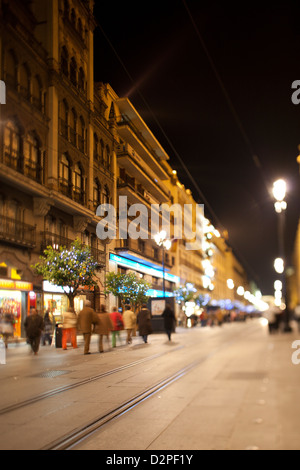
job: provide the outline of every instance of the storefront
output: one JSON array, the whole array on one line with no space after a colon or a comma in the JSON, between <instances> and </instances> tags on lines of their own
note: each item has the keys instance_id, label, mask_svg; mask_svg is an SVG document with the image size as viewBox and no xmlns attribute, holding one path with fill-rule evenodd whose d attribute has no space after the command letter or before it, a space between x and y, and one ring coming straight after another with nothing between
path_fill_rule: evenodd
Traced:
<instances>
[{"instance_id":1,"label":"storefront","mask_svg":"<svg viewBox=\"0 0 300 470\"><path fill-rule=\"evenodd\" d=\"M14 336L19 338L24 335L22 326L30 310L30 294L33 290L33 285L28 282L6 279L0 279L0 319L4 318L7 315L12 315L14 320Z\"/></svg>"},{"instance_id":2,"label":"storefront","mask_svg":"<svg viewBox=\"0 0 300 470\"><path fill-rule=\"evenodd\" d=\"M47 281L43 281L43 300L44 312L49 311L53 315L55 323L60 323L63 318L63 313L67 310L68 306L68 298L65 292L68 289L55 285L54 285ZM77 314L82 310L86 297L85 293L81 293L75 297L74 302L74 309Z\"/></svg>"},{"instance_id":3,"label":"storefront","mask_svg":"<svg viewBox=\"0 0 300 470\"><path fill-rule=\"evenodd\" d=\"M137 261L137 258L132 259L110 253L110 270L113 271L117 268L123 268L125 272L132 271L143 276L145 280L152 284L152 288L148 291L147 295L150 297L170 297L174 297L173 291L179 283L179 277L169 273L168 271L163 272L162 268L158 265L151 263L146 264L145 260ZM163 292L162 287L162 281L159 288L155 289L154 287L158 280L162 280L164 276L165 283L169 283L170 287L170 291L165 291L165 295Z\"/></svg>"}]
</instances>

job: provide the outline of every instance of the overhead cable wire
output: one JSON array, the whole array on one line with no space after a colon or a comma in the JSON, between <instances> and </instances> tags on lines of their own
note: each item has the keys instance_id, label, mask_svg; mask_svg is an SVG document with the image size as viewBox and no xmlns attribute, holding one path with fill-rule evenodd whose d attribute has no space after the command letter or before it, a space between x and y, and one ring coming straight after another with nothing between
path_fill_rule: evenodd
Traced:
<instances>
[{"instance_id":1,"label":"overhead cable wire","mask_svg":"<svg viewBox=\"0 0 300 470\"><path fill-rule=\"evenodd\" d=\"M214 221L217 225L220 231L225 232L227 231L223 224L220 220L202 192L198 184L174 146L170 139L166 133L140 90L138 86L135 86L137 93L151 115L154 121L160 130L167 142L179 161L193 185L195 190L196 190L201 201L205 205ZM99 22L97 20L97 26L108 43L132 84L136 85L136 82L133 78L120 56ZM259 276L255 273L249 264L233 245L229 243L238 256L245 266L247 266L247 271L252 272L252 277L258 281Z\"/></svg>"}]
</instances>

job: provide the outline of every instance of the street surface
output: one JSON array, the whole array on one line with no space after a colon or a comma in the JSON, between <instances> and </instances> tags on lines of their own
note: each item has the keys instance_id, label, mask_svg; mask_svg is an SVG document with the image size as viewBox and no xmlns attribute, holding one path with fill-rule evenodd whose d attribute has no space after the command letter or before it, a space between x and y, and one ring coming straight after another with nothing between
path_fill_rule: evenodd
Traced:
<instances>
[{"instance_id":1,"label":"street surface","mask_svg":"<svg viewBox=\"0 0 300 470\"><path fill-rule=\"evenodd\" d=\"M299 400L300 378L300 365L293 364L292 355L297 351L291 346L300 336L294 324L292 333L269 334L267 327L259 318L242 323L225 324L221 327L184 329L178 327L169 344L166 335L157 334L149 336L149 344L143 344L141 338L135 337L132 345L125 345L125 331L122 345L101 354L97 353L97 336L93 337L90 356L83 356L83 341L79 336L79 349L63 351L52 346L41 346L39 356L32 355L26 344L9 345L5 365L0 365L0 449L49 449L64 436L113 410L157 384L161 386L117 416L103 425L90 436L73 446L74 449L174 451L187 450L247 450L279 450L300 449L300 407ZM171 379L163 386L165 379Z\"/></svg>"}]
</instances>

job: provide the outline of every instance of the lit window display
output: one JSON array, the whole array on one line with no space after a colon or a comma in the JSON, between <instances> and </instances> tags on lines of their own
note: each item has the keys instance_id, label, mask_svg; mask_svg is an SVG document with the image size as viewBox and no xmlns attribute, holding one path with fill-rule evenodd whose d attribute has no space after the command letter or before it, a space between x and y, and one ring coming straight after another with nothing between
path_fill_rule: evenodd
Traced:
<instances>
[{"instance_id":1,"label":"lit window display","mask_svg":"<svg viewBox=\"0 0 300 470\"><path fill-rule=\"evenodd\" d=\"M21 313L22 299L22 295L21 291L1 290L0 293L0 319L4 319L6 315L13 315L14 321L13 328L14 326L14 335L20 338L21 334Z\"/></svg>"},{"instance_id":2,"label":"lit window display","mask_svg":"<svg viewBox=\"0 0 300 470\"><path fill-rule=\"evenodd\" d=\"M66 295L55 294L49 293L44 293L44 309L45 311L49 310L50 314L51 312L55 319L56 324L57 322L62 322L62 318L63 312L67 310L68 304L68 299Z\"/></svg>"}]
</instances>

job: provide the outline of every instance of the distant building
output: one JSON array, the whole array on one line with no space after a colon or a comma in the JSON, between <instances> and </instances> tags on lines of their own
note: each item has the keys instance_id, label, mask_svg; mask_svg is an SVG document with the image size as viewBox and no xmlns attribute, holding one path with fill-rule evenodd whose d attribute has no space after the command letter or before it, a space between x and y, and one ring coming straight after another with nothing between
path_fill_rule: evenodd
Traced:
<instances>
[{"instance_id":1,"label":"distant building","mask_svg":"<svg viewBox=\"0 0 300 470\"><path fill-rule=\"evenodd\" d=\"M295 306L300 304L300 220L299 218L298 226L295 239L293 254L293 274L288 277L288 289L290 305L291 309L295 308Z\"/></svg>"},{"instance_id":2,"label":"distant building","mask_svg":"<svg viewBox=\"0 0 300 470\"><path fill-rule=\"evenodd\" d=\"M32 267L47 246L68 246L77 238L90 247L94 258L98 261L97 286L93 291L82 291L75 301L76 311L80 310L84 299L89 298L96 309L107 300L104 293L105 275L110 270L122 272L134 271L151 283L151 296L160 298L163 294L163 266L165 273L165 294L170 297L180 284L193 283L198 292L218 301L228 297L234 300L237 294L228 293L227 280L230 275L236 284L247 286L244 270L231 253L225 241L214 234L210 248L207 247L207 233L198 233L198 247L187 251L188 234L176 238L174 213L170 218L170 250L164 250L155 243L150 217L144 232L148 237L136 239L123 237L118 221L116 240L102 240L96 235L100 217L95 214L99 205L112 204L118 211L119 197L127 197L127 211L137 202L150 210L152 204L189 205L195 209L196 203L190 190L183 186L169 163L169 157L129 99L119 97L109 84L94 83L94 30L96 25L93 13L94 0L1 0L0 5L0 99L2 104L0 110L0 315L7 312L14 313L16 320L16 335L22 337L24 320L31 307L35 307L42 313L49 308L59 320L68 300L60 286L52 286L36 275ZM192 213L184 213L185 224L195 231L197 222ZM127 222L132 221L129 212Z\"/></svg>"}]
</instances>

